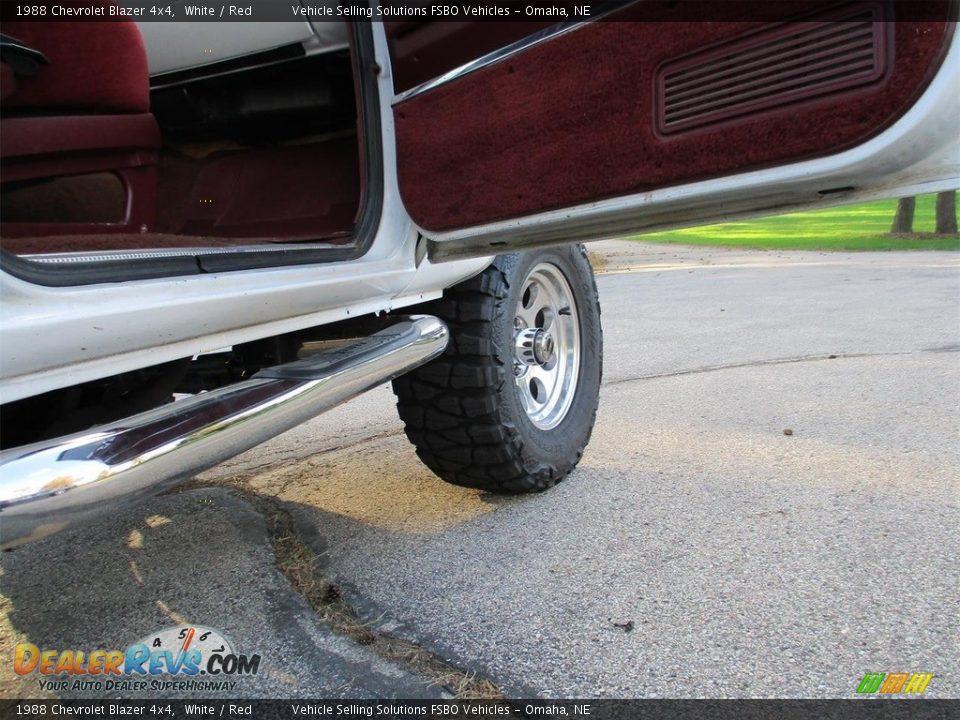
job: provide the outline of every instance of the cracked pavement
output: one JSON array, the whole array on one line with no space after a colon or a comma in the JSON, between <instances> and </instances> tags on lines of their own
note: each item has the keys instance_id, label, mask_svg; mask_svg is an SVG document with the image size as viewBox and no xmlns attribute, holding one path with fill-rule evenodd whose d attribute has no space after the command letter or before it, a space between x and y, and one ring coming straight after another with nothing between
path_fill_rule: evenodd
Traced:
<instances>
[{"instance_id":1,"label":"cracked pavement","mask_svg":"<svg viewBox=\"0 0 960 720\"><path fill-rule=\"evenodd\" d=\"M960 697L960 619L957 612L960 498L960 261L956 254L931 252L842 254L750 251L607 242L590 245L607 271L599 277L606 350L601 409L593 439L577 472L546 495L502 499L443 484L419 464L396 417L391 392L384 386L202 475L207 483L240 477L248 489L282 501L328 576L373 629L416 642L458 667L491 679L514 697L850 697L865 671L933 671L929 697ZM262 516L223 488L169 494L111 519L4 555L0 586L9 616L1 652L18 636L48 647L120 647L181 617L222 630L243 649L261 653L272 672L237 686L244 696L409 696L440 691L329 630L277 572ZM3 674L5 695L22 687Z\"/></svg>"}]
</instances>

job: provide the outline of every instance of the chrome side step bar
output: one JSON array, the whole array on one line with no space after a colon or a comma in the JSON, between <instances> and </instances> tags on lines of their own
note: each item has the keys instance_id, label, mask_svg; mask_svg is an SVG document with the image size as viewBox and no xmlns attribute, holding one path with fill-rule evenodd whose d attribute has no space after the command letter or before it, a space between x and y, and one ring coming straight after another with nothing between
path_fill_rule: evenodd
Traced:
<instances>
[{"instance_id":1,"label":"chrome side step bar","mask_svg":"<svg viewBox=\"0 0 960 720\"><path fill-rule=\"evenodd\" d=\"M251 448L363 392L403 374L443 353L449 339L445 323L431 316L413 316L351 344L298 361L264 370L248 380L69 436L15 448L0 453L0 547L9 548L50 535L66 527L116 510L121 504L135 502L169 488L200 471Z\"/></svg>"}]
</instances>

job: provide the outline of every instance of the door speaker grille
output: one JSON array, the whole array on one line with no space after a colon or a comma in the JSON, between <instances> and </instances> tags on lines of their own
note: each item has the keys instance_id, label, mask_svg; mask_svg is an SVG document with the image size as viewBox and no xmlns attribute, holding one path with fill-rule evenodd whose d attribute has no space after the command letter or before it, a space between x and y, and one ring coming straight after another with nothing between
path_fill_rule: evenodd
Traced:
<instances>
[{"instance_id":1,"label":"door speaker grille","mask_svg":"<svg viewBox=\"0 0 960 720\"><path fill-rule=\"evenodd\" d=\"M846 9L752 33L731 42L666 63L656 73L656 129L663 136L721 123L871 84L880 81L886 74L892 46L884 3L858 3Z\"/></svg>"}]
</instances>

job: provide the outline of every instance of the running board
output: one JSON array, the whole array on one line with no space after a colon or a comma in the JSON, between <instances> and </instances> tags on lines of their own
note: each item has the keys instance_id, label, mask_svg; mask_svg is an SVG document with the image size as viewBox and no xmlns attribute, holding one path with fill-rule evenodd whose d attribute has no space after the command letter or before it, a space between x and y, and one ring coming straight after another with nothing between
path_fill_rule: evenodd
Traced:
<instances>
[{"instance_id":1,"label":"running board","mask_svg":"<svg viewBox=\"0 0 960 720\"><path fill-rule=\"evenodd\" d=\"M116 512L117 508L150 497L205 469L249 449L357 395L412 370L442 353L449 340L445 323L431 316L412 316L359 341L295 362L266 369L248 380L78 433L0 452L0 547L5 549L36 540L95 517Z\"/></svg>"}]
</instances>

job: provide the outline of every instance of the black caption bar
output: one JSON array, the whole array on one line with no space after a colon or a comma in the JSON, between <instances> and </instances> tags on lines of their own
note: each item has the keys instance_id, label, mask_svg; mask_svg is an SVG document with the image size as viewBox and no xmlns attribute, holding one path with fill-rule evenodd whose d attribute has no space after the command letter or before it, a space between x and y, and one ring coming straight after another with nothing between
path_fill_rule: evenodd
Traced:
<instances>
[{"instance_id":1,"label":"black caption bar","mask_svg":"<svg viewBox=\"0 0 960 720\"><path fill-rule=\"evenodd\" d=\"M578 22L594 20L614 21L624 19L636 22L769 21L786 20L820 6L841 4L834 0L606 0L596 2L520 2L513 0L434 2L427 0L384 0L378 3L354 0L241 0L237 2L171 0L3 0L0 5L3 20L60 21L215 22L329 22L440 21ZM896 19L902 21L950 20L957 12L948 0L892 0Z\"/></svg>"},{"instance_id":2,"label":"black caption bar","mask_svg":"<svg viewBox=\"0 0 960 720\"><path fill-rule=\"evenodd\" d=\"M146 718L152 720L191 718L224 718L229 720L296 719L312 718L319 720L371 718L406 720L410 718L429 718L441 720L472 718L583 718L591 720L625 720L629 718L656 720L730 719L747 720L806 720L810 718L864 720L934 719L955 718L960 710L960 700L859 700L508 700L487 701L359 700L154 700L0 700L0 718Z\"/></svg>"},{"instance_id":3,"label":"black caption bar","mask_svg":"<svg viewBox=\"0 0 960 720\"><path fill-rule=\"evenodd\" d=\"M627 6L629 2L559 2L549 5L504 0L453 2L431 2L427 0L385 0L379 3L354 0L243 0L235 2L172 0L114 0L110 2L99 0L25 1L3 2L4 19L103 21L133 19L139 22L213 22L279 22L300 21L323 22L412 20L462 21L467 20L555 21L588 20L617 8Z\"/></svg>"}]
</instances>

